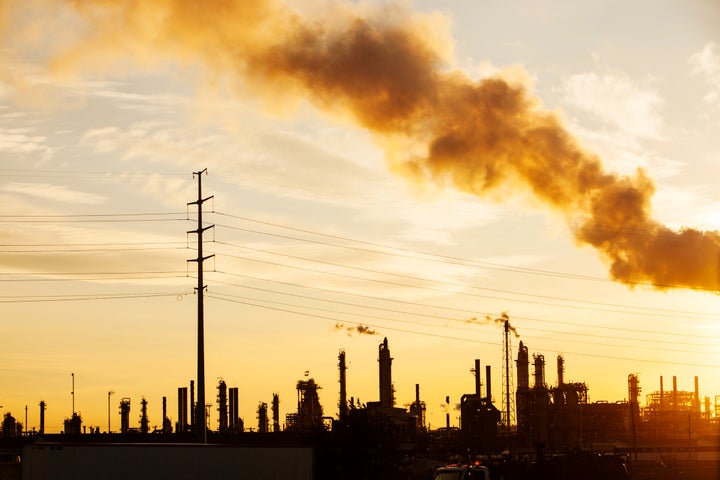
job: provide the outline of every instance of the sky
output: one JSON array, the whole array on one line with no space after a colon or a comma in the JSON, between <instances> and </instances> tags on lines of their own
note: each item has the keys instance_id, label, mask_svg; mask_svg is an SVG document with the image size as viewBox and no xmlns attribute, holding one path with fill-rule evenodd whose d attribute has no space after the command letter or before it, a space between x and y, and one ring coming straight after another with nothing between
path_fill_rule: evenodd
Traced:
<instances>
[{"instance_id":1,"label":"sky","mask_svg":"<svg viewBox=\"0 0 720 480\"><path fill-rule=\"evenodd\" d=\"M0 409L32 428L39 428L39 401L46 401L46 432L59 432L75 407L86 425L106 429L119 430L119 399L131 398L131 425L139 425L141 398L147 398L150 425L162 425L162 396L167 397L168 417L177 420L177 389L196 377L197 287L197 225L198 171L204 199L204 247L205 319L206 401L212 404L209 428L217 428L217 381L239 388L239 410L247 428L257 428L257 407L279 393L281 419L296 410L296 382L310 376L322 387L319 398L327 416L337 416L339 350L346 351L348 395L363 403L378 400L378 345L388 337L397 406L411 404L418 383L430 426L458 425L460 396L474 391L474 358L492 367L492 397L502 405L503 317L511 323L512 366L521 340L533 355L545 355L547 385L556 385L556 356L564 355L566 381L587 383L590 401L625 401L628 374L638 374L644 397L676 378L679 390L692 391L698 375L701 397L720 395L720 35L720 6L712 0L559 2L555 1L204 1L4 1L0 2L0 238L1 318Z\"/></svg>"}]
</instances>

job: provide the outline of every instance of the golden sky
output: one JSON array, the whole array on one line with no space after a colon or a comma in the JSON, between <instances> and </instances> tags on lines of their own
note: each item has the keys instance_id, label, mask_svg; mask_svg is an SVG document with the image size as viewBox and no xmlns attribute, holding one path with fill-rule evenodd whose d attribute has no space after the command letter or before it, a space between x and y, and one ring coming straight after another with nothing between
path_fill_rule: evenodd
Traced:
<instances>
[{"instance_id":1,"label":"golden sky","mask_svg":"<svg viewBox=\"0 0 720 480\"><path fill-rule=\"evenodd\" d=\"M39 426L38 402L47 401L47 431L59 431L72 410L71 373L75 376L75 407L87 424L107 429L108 394L111 390L111 423L117 430L119 398L131 397L135 416L142 396L148 398L151 425L161 425L161 397L168 396L168 415L175 421L177 388L195 378L195 267L194 206L198 183L192 172L208 168L202 179L207 225L205 252L216 256L206 263L206 400L215 403L217 378L240 388L240 415L254 428L257 404L280 394L282 416L295 410L295 384L307 371L322 386L321 401L328 416L338 412L337 353L344 348L348 358L348 395L365 402L377 400L377 345L388 337L398 406L413 402L417 382L432 426L444 424L446 394L456 402L475 387L470 370L476 357L493 368L492 391L498 406L501 398L502 331L495 320L505 313L530 352L545 355L547 382L555 383L555 355L565 355L567 380L587 382L591 401L626 399L628 373L638 373L645 393L659 389L659 377L677 376L680 390L693 390L697 374L702 397L719 395L720 299L720 159L717 140L720 123L720 10L712 1L562 4L557 2L307 1L29 1L1 3L0 132L0 195L3 352L0 357L0 404L22 422L27 404L29 428ZM211 409L211 429L217 426L217 409Z\"/></svg>"}]
</instances>

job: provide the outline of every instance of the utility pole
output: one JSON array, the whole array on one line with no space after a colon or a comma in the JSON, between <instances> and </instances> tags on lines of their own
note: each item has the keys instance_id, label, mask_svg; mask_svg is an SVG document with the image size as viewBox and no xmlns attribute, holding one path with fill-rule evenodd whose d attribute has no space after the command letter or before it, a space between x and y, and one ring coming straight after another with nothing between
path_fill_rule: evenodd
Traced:
<instances>
[{"instance_id":1,"label":"utility pole","mask_svg":"<svg viewBox=\"0 0 720 480\"><path fill-rule=\"evenodd\" d=\"M214 255L203 256L203 232L215 226L213 224L204 228L202 219L203 207L203 203L213 197L202 198L202 174L207 174L207 168L197 172L193 172L193 179L196 175L198 179L198 197L196 201L187 203L187 205L197 205L198 209L197 216L198 229L186 232L198 234L198 257L187 261L192 262L197 262L198 268L198 284L196 289L198 301L197 306L198 326L197 367L198 395L196 411L198 443L207 443L207 435L205 417L205 394L204 361L204 300L203 295L205 286L203 280L203 262Z\"/></svg>"}]
</instances>

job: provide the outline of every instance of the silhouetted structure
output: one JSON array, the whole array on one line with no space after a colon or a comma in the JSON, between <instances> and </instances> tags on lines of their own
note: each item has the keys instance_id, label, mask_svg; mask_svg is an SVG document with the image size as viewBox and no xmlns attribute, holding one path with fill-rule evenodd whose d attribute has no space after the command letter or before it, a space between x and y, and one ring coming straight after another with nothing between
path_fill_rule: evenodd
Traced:
<instances>
[{"instance_id":1,"label":"silhouetted structure","mask_svg":"<svg viewBox=\"0 0 720 480\"><path fill-rule=\"evenodd\" d=\"M187 387L178 387L178 420L176 423L176 433L183 433L187 431L189 426L188 423L188 392Z\"/></svg>"},{"instance_id":2,"label":"silhouetted structure","mask_svg":"<svg viewBox=\"0 0 720 480\"><path fill-rule=\"evenodd\" d=\"M129 422L129 418L130 412L131 402L130 398L122 398L120 402L121 427L121 434L126 434L130 431Z\"/></svg>"},{"instance_id":3,"label":"silhouetted structure","mask_svg":"<svg viewBox=\"0 0 720 480\"><path fill-rule=\"evenodd\" d=\"M346 355L344 350L340 350L338 357L339 378L340 390L338 407L339 407L338 413L339 421L342 422L346 422L348 413L347 395L346 376Z\"/></svg>"},{"instance_id":4,"label":"silhouetted structure","mask_svg":"<svg viewBox=\"0 0 720 480\"><path fill-rule=\"evenodd\" d=\"M475 359L475 393L462 395L460 404L461 418L461 442L463 448L476 453L487 453L497 450L497 439L498 425L501 420L501 412L492 404L490 383L490 379L486 378L487 393L484 397L481 392L480 367L480 359Z\"/></svg>"},{"instance_id":5,"label":"silhouetted structure","mask_svg":"<svg viewBox=\"0 0 720 480\"><path fill-rule=\"evenodd\" d=\"M268 405L264 402L260 402L257 410L258 430L256 430L260 433L268 433L269 429L269 422L267 413Z\"/></svg>"},{"instance_id":6,"label":"silhouetted structure","mask_svg":"<svg viewBox=\"0 0 720 480\"><path fill-rule=\"evenodd\" d=\"M415 399L413 403L409 406L409 411L410 415L414 416L416 420L416 428L418 432L423 432L426 430L425 423L426 406L425 402L420 400L420 385L416 383L415 388Z\"/></svg>"},{"instance_id":7,"label":"silhouetted structure","mask_svg":"<svg viewBox=\"0 0 720 480\"><path fill-rule=\"evenodd\" d=\"M394 390L392 382L392 361L393 359L390 355L387 338L384 338L383 342L379 345L378 351L379 373L379 401L381 406L390 408L394 407L395 401L394 394Z\"/></svg>"},{"instance_id":8,"label":"silhouetted structure","mask_svg":"<svg viewBox=\"0 0 720 480\"><path fill-rule=\"evenodd\" d=\"M66 435L80 435L82 431L82 421L81 417L77 412L73 412L73 413L70 419L64 419L64 431Z\"/></svg>"},{"instance_id":9,"label":"silhouetted structure","mask_svg":"<svg viewBox=\"0 0 720 480\"><path fill-rule=\"evenodd\" d=\"M149 422L147 410L147 406L148 402L143 396L141 399L141 405L140 428L140 432L146 435L149 431Z\"/></svg>"},{"instance_id":10,"label":"silhouetted structure","mask_svg":"<svg viewBox=\"0 0 720 480\"><path fill-rule=\"evenodd\" d=\"M228 415L227 392L227 388L226 384L224 380L220 379L218 385L218 398L217 396L219 419L218 417L219 431L225 433L228 428Z\"/></svg>"},{"instance_id":11,"label":"silhouetted structure","mask_svg":"<svg viewBox=\"0 0 720 480\"><path fill-rule=\"evenodd\" d=\"M286 429L292 431L315 431L324 430L323 421L323 410L320 404L317 390L320 388L315 382L311 377L308 381L301 380L297 382L298 402L297 413L286 415Z\"/></svg>"},{"instance_id":12,"label":"silhouetted structure","mask_svg":"<svg viewBox=\"0 0 720 480\"><path fill-rule=\"evenodd\" d=\"M273 432L280 432L279 413L279 396L276 392L273 395L272 407L273 427Z\"/></svg>"},{"instance_id":13,"label":"silhouetted structure","mask_svg":"<svg viewBox=\"0 0 720 480\"><path fill-rule=\"evenodd\" d=\"M235 432L243 430L239 418L238 387L233 387L229 389L229 419L228 426L230 430Z\"/></svg>"}]
</instances>

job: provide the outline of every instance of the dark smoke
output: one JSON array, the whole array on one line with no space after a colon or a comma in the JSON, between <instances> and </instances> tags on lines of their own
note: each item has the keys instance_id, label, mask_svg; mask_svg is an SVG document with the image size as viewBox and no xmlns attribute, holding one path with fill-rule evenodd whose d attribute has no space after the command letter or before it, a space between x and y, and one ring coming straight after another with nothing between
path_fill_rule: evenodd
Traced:
<instances>
[{"instance_id":1,"label":"dark smoke","mask_svg":"<svg viewBox=\"0 0 720 480\"><path fill-rule=\"evenodd\" d=\"M345 330L348 336L353 336L354 332L360 335L380 335L376 331L367 326L361 324L348 326L338 321L335 325L335 330Z\"/></svg>"},{"instance_id":2,"label":"dark smoke","mask_svg":"<svg viewBox=\"0 0 720 480\"><path fill-rule=\"evenodd\" d=\"M552 208L562 212L578 243L592 245L609 265L611 278L629 285L646 283L658 288L681 287L720 291L720 236L717 231L671 230L652 219L650 201L655 186L641 169L633 177L606 172L599 158L581 147L557 114L544 108L541 101L529 91L520 74L507 72L477 81L458 70L449 70L443 52L447 46L437 28L440 17L415 15L395 7L378 7L374 13L342 2L324 3L332 12L318 18L296 14L286 4L269 0L208 0L201 2L181 0L67 0L68 4L88 20L87 35L71 50L59 55L52 64L56 70L71 71L101 63L130 58L146 63L171 60L205 65L215 75L233 80L239 93L258 95L272 103L308 99L323 110L351 118L360 126L372 132L386 151L390 169L414 182L449 184L460 190L488 198L499 198L511 190L526 190Z\"/></svg>"},{"instance_id":3,"label":"dark smoke","mask_svg":"<svg viewBox=\"0 0 720 480\"><path fill-rule=\"evenodd\" d=\"M507 323L508 327L508 330L512 332L516 338L519 338L519 334L515 328L509 322L509 314L506 312L501 312L500 317L494 318L489 315L485 316L484 320L480 320L476 316L464 321L468 324L497 324L503 326Z\"/></svg>"}]
</instances>

